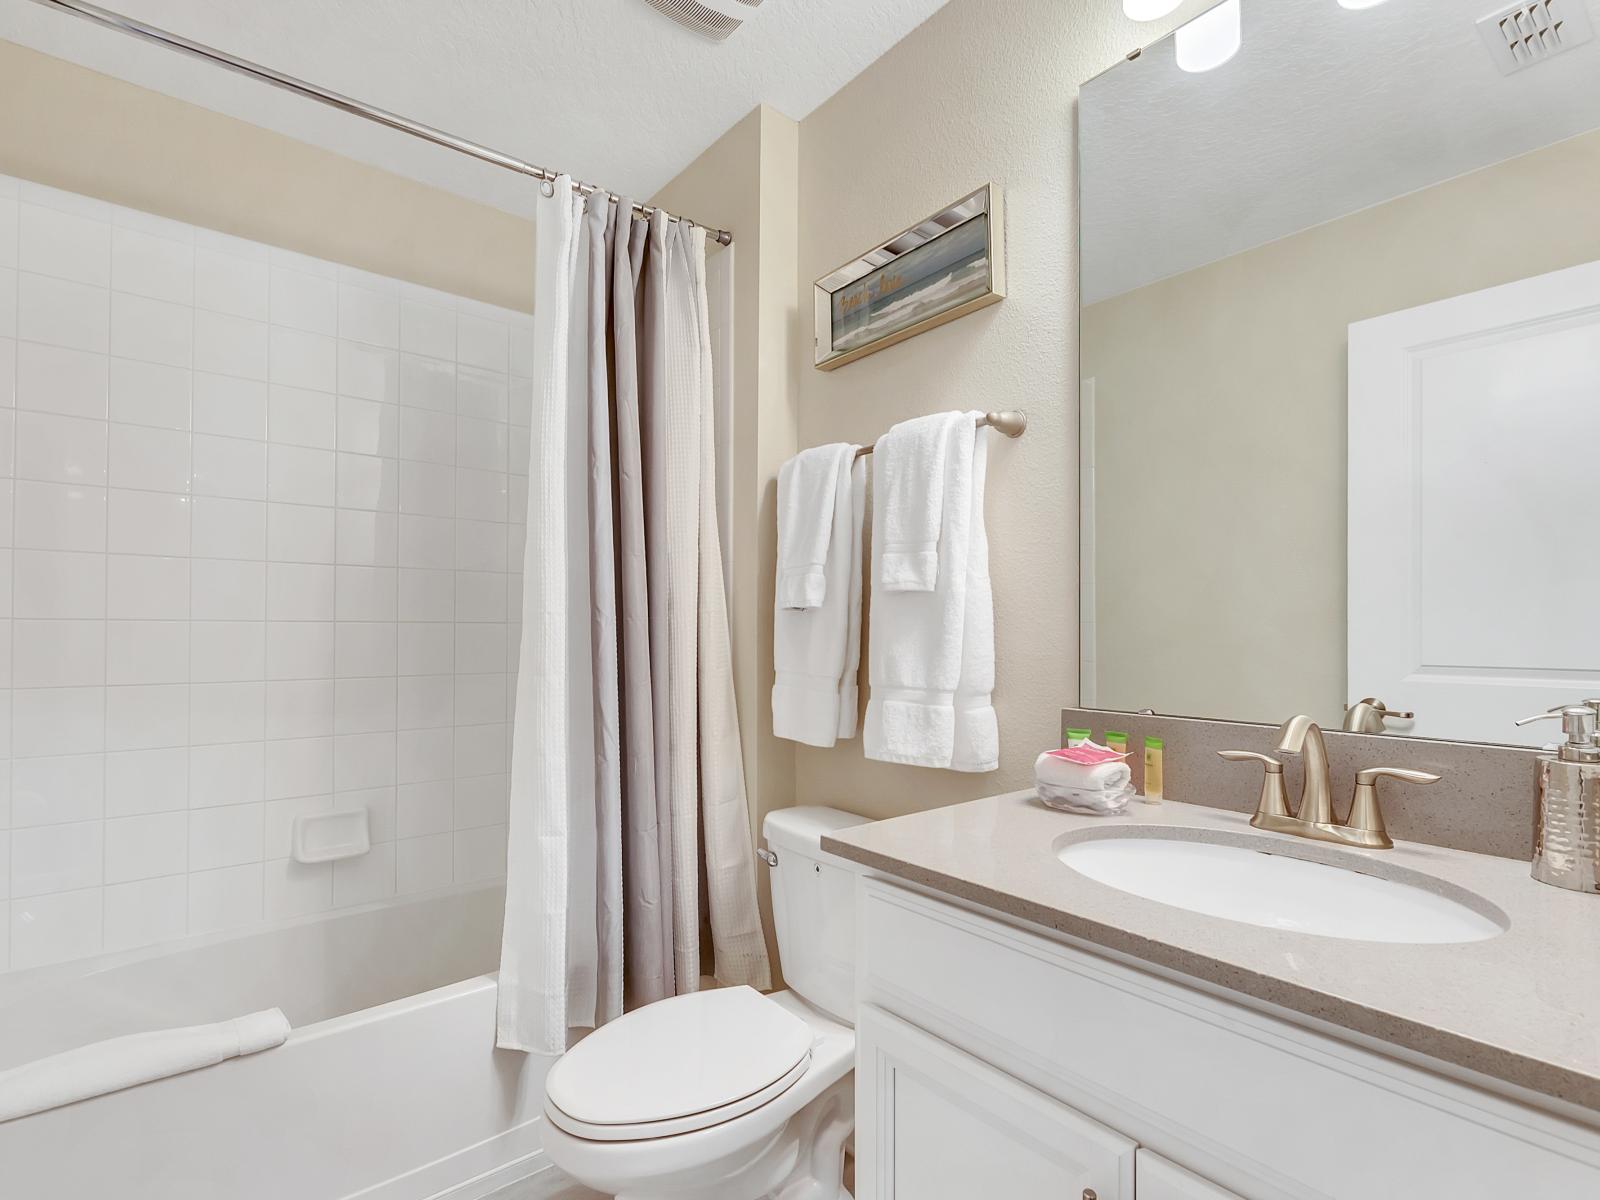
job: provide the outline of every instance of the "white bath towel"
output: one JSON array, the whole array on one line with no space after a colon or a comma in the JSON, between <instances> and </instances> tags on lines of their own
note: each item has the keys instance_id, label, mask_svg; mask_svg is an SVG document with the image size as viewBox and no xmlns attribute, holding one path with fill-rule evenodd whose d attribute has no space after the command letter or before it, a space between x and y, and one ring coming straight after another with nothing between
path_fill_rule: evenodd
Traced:
<instances>
[{"instance_id":1,"label":"white bath towel","mask_svg":"<svg viewBox=\"0 0 1600 1200\"><path fill-rule=\"evenodd\" d=\"M945 492L952 429L962 421L972 425L972 417L958 413L939 413L896 424L876 444L874 486L874 588L878 590L928 592L934 590L939 576L940 542L943 523L948 515Z\"/></svg>"},{"instance_id":2,"label":"white bath towel","mask_svg":"<svg viewBox=\"0 0 1600 1200\"><path fill-rule=\"evenodd\" d=\"M975 429L978 413L944 414L945 441L942 453L932 458L943 463L942 487L925 489L940 495L934 590L923 592L877 586L872 597L869 672L871 691L863 734L866 757L884 761L979 772L998 768L998 732L992 701L994 659L992 595L989 582L982 500L988 446ZM881 561L886 552L887 508L874 500L872 577L876 583L884 578ZM879 440L877 471L884 471L884 441Z\"/></svg>"},{"instance_id":3,"label":"white bath towel","mask_svg":"<svg viewBox=\"0 0 1600 1200\"><path fill-rule=\"evenodd\" d=\"M865 462L855 460L855 446L826 447L835 463L836 477L832 495L821 604L814 608L800 609L786 605L781 594L775 599L774 622L775 680L772 693L774 735L824 748L855 734L860 641L861 543L865 493Z\"/></svg>"},{"instance_id":4,"label":"white bath towel","mask_svg":"<svg viewBox=\"0 0 1600 1200\"><path fill-rule=\"evenodd\" d=\"M785 462L780 469L778 484L778 537L777 604L786 609L811 610L820 606L826 597L828 548L833 534L836 492L841 478L848 480L847 467L841 469L841 456L854 453L853 447L838 443L807 449Z\"/></svg>"},{"instance_id":5,"label":"white bath towel","mask_svg":"<svg viewBox=\"0 0 1600 1200\"><path fill-rule=\"evenodd\" d=\"M291 1030L282 1012L275 1008L218 1023L141 1033L97 1042L0 1072L0 1123L93 1097L212 1065L228 1059L280 1046Z\"/></svg>"}]
</instances>

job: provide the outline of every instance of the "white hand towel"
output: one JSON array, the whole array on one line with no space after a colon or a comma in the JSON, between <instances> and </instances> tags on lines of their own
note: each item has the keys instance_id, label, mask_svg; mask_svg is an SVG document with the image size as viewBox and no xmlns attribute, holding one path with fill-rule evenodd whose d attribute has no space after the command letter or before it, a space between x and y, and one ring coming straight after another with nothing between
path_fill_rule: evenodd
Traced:
<instances>
[{"instance_id":1,"label":"white hand towel","mask_svg":"<svg viewBox=\"0 0 1600 1200\"><path fill-rule=\"evenodd\" d=\"M951 513L945 494L948 479L947 462L953 425L961 421L973 426L975 415L950 412L918 418L895 425L876 443L874 486L874 588L889 591L933 592L940 577L942 525ZM877 551L881 535L882 554Z\"/></svg>"},{"instance_id":2,"label":"white hand towel","mask_svg":"<svg viewBox=\"0 0 1600 1200\"><path fill-rule=\"evenodd\" d=\"M0 1073L0 1123L206 1066L282 1045L291 1029L280 1009L270 1009L220 1023L149 1032L110 1039L41 1059Z\"/></svg>"},{"instance_id":3,"label":"white hand towel","mask_svg":"<svg viewBox=\"0 0 1600 1200\"><path fill-rule=\"evenodd\" d=\"M974 486L983 484L984 466L978 455L974 413L942 414L946 445L933 459L943 462L943 483L936 490L943 500L938 525L936 581L932 591L922 592L879 587L872 596L869 671L871 690L863 736L866 756L877 760L960 770L992 770L997 764L997 743L989 697L993 667L992 616L987 588L986 540L977 537L978 559L974 559L973 519L982 517L981 504L974 504ZM873 520L873 580L882 580L888 511L875 497ZM974 586L980 591L969 625L968 598ZM961 757L957 758L958 724L961 728Z\"/></svg>"},{"instance_id":4,"label":"white hand towel","mask_svg":"<svg viewBox=\"0 0 1600 1200\"><path fill-rule=\"evenodd\" d=\"M842 475L848 485L848 455L854 454L854 447L843 444L830 444L806 450L788 460L780 467L778 486L778 603L784 608L806 610L818 608L826 597L828 549L833 535L836 493Z\"/></svg>"},{"instance_id":5,"label":"white hand towel","mask_svg":"<svg viewBox=\"0 0 1600 1200\"><path fill-rule=\"evenodd\" d=\"M821 604L811 609L787 607L780 592L775 601L774 626L775 680L772 691L773 729L776 736L826 748L855 734L860 637L861 542L864 501L865 463L855 461L853 446L846 446L838 457Z\"/></svg>"}]
</instances>

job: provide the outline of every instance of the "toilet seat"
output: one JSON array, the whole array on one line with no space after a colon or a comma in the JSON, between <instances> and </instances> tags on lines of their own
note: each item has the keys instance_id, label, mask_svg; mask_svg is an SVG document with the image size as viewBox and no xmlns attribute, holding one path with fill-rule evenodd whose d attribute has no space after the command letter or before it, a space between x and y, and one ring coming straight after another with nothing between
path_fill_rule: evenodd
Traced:
<instances>
[{"instance_id":1,"label":"toilet seat","mask_svg":"<svg viewBox=\"0 0 1600 1200\"><path fill-rule=\"evenodd\" d=\"M694 1131L726 1122L769 1103L804 1075L810 1062L813 1032L807 1022L747 986L687 994L647 1005L591 1033L553 1066L546 1081L546 1111L551 1122L576 1137L597 1141L635 1141Z\"/></svg>"}]
</instances>

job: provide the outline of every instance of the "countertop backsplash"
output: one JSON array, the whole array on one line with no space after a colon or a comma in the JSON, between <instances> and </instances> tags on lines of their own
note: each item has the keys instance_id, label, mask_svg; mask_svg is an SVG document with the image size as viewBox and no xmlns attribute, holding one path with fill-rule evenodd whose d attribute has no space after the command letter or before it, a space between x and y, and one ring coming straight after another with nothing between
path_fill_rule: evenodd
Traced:
<instances>
[{"instance_id":1,"label":"countertop backsplash","mask_svg":"<svg viewBox=\"0 0 1600 1200\"><path fill-rule=\"evenodd\" d=\"M1336 813L1342 816L1351 799L1356 771L1367 767L1391 766L1430 771L1443 777L1437 785L1417 786L1390 781L1379 784L1384 819L1393 838L1524 860L1531 858L1536 790L1536 749L1324 730ZM1260 790L1260 768L1251 764L1227 762L1217 757L1218 750L1237 749L1273 754L1277 727L1262 724L1070 708L1062 709L1062 741L1068 728L1088 728L1099 742L1108 729L1127 733L1135 786L1142 789L1144 737L1163 738L1165 802L1185 802L1244 812L1253 811ZM1300 796L1303 768L1295 757L1274 755L1283 761L1287 789L1292 802Z\"/></svg>"}]
</instances>

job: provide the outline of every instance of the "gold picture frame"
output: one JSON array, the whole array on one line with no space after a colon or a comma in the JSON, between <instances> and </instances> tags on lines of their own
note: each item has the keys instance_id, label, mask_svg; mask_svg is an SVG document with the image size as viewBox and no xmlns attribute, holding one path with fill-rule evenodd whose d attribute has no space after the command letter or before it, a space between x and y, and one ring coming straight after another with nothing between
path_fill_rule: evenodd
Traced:
<instances>
[{"instance_id":1,"label":"gold picture frame","mask_svg":"<svg viewBox=\"0 0 1600 1200\"><path fill-rule=\"evenodd\" d=\"M1003 204L1000 188L991 182L814 282L815 366L821 370L831 370L1002 300L1005 295Z\"/></svg>"}]
</instances>

